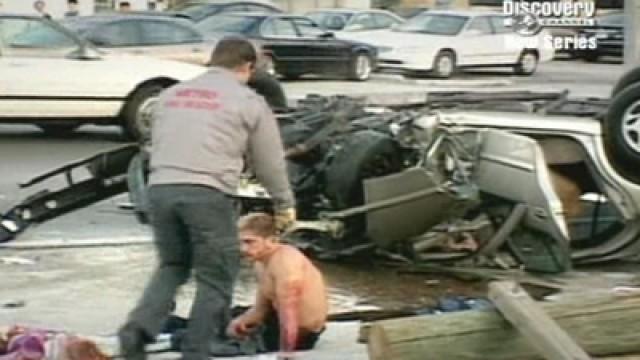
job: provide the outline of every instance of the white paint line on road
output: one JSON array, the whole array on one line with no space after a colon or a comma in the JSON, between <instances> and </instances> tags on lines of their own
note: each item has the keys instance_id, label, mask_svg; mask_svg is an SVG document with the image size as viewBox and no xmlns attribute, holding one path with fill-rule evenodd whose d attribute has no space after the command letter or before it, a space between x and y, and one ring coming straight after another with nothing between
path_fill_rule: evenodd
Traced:
<instances>
[{"instance_id":1,"label":"white paint line on road","mask_svg":"<svg viewBox=\"0 0 640 360\"><path fill-rule=\"evenodd\" d=\"M129 237L107 238L75 239L65 239L61 238L44 240L25 240L27 241L16 240L1 244L0 245L0 249L13 249L17 250L30 249L49 249L72 248L101 247L128 246L152 244L152 240L151 236L127 236Z\"/></svg>"}]
</instances>

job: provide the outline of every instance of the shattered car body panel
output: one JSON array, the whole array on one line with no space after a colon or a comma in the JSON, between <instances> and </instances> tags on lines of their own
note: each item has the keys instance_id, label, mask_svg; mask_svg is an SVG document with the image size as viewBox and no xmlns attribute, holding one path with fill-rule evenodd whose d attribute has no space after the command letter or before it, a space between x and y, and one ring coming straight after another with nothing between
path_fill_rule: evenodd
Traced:
<instances>
[{"instance_id":1,"label":"shattered car body panel","mask_svg":"<svg viewBox=\"0 0 640 360\"><path fill-rule=\"evenodd\" d=\"M410 261L448 261L480 266L521 266L531 271L560 272L570 269L572 264L634 258L640 254L640 186L616 172L609 160L597 115L603 110L603 103L571 102L568 112L558 105L567 94L510 94L494 95L501 103L489 104L485 96L453 93L449 98L441 94L419 104L371 109L358 99L310 97L291 112L279 115L282 137L287 150L290 180L296 196L300 221L288 239L300 246L330 256L370 254L372 249L397 254ZM117 191L129 190L139 220L146 220L146 154L142 151L112 160L111 171L92 172L98 183L117 175L126 178L127 185ZM269 210L268 194L248 177L242 181L237 197L242 211ZM30 203L28 199L2 216L5 221ZM94 164L100 157L76 165ZM523 99L531 99L535 106L523 103ZM18 233L8 231L10 239ZM9 238L0 234L0 242ZM533 107L537 111L522 111Z\"/></svg>"},{"instance_id":2,"label":"shattered car body panel","mask_svg":"<svg viewBox=\"0 0 640 360\"><path fill-rule=\"evenodd\" d=\"M127 182L126 171L131 159L139 152L139 147L135 144L119 147L63 166L40 175L26 182L20 184L20 188L28 188L48 181L55 178L64 177L65 185L62 189L54 190L45 189L30 196L19 204L0 216L0 243L12 240L32 224L39 223L89 205L127 191ZM85 170L83 174L77 174L80 170Z\"/></svg>"},{"instance_id":3,"label":"shattered car body panel","mask_svg":"<svg viewBox=\"0 0 640 360\"><path fill-rule=\"evenodd\" d=\"M640 224L640 186L626 179L616 172L607 157L605 146L599 122L583 118L546 116L532 119L525 114L465 112L441 114L441 123L450 126L462 126L482 128L489 126L506 129L519 134L525 134L539 143L544 153L548 155L545 160L549 169L555 173L572 175L571 180L576 183L580 190L580 194L598 194L598 199L593 206L592 215L584 212L567 216L567 209L563 208L563 217L569 229L568 240L573 247L572 258L574 262L593 262L629 258L635 256L637 249L633 246L640 237L637 228ZM621 229L616 233L607 229L597 229L598 208L607 207L610 214L615 214L616 222ZM575 234L578 231L571 229L571 223L576 224L585 219L591 215L591 232L588 241L580 241ZM567 151L571 154L559 154L558 151ZM587 248L579 242L590 243ZM612 223L603 226L616 227ZM556 192L563 191L554 186Z\"/></svg>"}]
</instances>

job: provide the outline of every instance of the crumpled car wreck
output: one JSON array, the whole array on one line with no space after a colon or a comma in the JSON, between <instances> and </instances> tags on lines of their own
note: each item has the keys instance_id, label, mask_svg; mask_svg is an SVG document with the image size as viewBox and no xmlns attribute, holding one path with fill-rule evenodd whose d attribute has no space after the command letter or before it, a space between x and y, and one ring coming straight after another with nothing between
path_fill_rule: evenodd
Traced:
<instances>
[{"instance_id":1,"label":"crumpled car wreck","mask_svg":"<svg viewBox=\"0 0 640 360\"><path fill-rule=\"evenodd\" d=\"M290 180L297 198L300 221L287 238L300 246L327 256L381 253L411 261L442 261L477 266L523 267L529 271L564 272L574 264L637 258L640 251L640 177L632 169L639 165L638 156L618 159L603 135L600 119L606 110L607 102L602 100L568 100L565 93L506 93L500 94L430 93L426 101L372 107L356 99L339 97L308 97L295 110L278 115L289 164ZM23 184L27 187L57 176L65 176L69 184L64 190L36 193L1 216L0 242L10 240L32 223L40 222L128 190L137 216L142 221L146 220L145 182L147 153L136 145L129 145L68 165ZM268 195L248 174L237 191L241 211L268 209ZM71 172L81 167L89 169L90 177L75 183Z\"/></svg>"}]
</instances>

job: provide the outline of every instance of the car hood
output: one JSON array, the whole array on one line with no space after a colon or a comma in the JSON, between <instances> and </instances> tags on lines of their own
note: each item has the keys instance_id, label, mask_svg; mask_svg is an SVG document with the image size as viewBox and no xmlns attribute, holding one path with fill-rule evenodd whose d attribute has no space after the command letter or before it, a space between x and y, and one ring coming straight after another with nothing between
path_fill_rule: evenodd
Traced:
<instances>
[{"instance_id":1,"label":"car hood","mask_svg":"<svg viewBox=\"0 0 640 360\"><path fill-rule=\"evenodd\" d=\"M177 61L167 60L152 57L123 54L119 54L112 52L105 52L101 59L112 67L121 69L122 76L128 76L136 78L166 77L180 81L190 79L203 73L208 69L206 67Z\"/></svg>"},{"instance_id":2,"label":"car hood","mask_svg":"<svg viewBox=\"0 0 640 360\"><path fill-rule=\"evenodd\" d=\"M437 35L431 34L404 32L389 30L378 30L369 32L353 33L348 35L342 34L352 40L368 43L377 47L402 48L431 47L446 43L451 43L452 36Z\"/></svg>"}]
</instances>

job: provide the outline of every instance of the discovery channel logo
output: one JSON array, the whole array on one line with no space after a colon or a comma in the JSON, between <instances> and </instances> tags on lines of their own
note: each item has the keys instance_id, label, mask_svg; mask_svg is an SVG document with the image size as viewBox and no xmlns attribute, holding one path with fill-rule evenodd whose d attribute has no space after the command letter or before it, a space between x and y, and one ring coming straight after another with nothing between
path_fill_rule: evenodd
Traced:
<instances>
[{"instance_id":1,"label":"discovery channel logo","mask_svg":"<svg viewBox=\"0 0 640 360\"><path fill-rule=\"evenodd\" d=\"M524 36L530 36L538 34L544 27L565 27L569 26L584 27L596 25L594 17L596 10L595 1L577 1L569 0L548 2L546 1L528 1L504 0L503 5L503 11L508 17L505 22L505 25L514 29L514 31Z\"/></svg>"}]
</instances>

